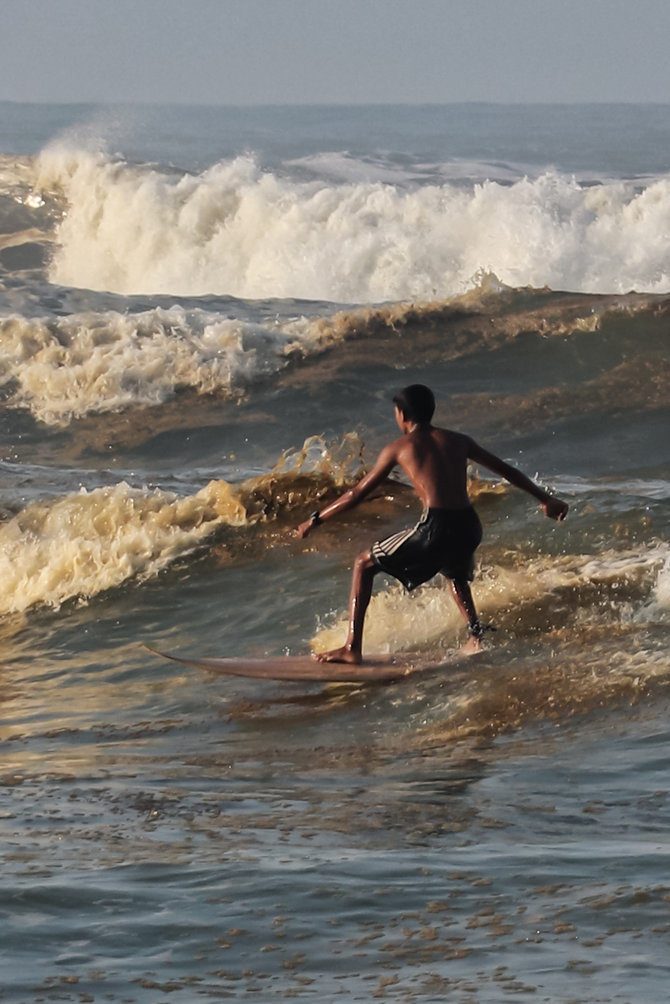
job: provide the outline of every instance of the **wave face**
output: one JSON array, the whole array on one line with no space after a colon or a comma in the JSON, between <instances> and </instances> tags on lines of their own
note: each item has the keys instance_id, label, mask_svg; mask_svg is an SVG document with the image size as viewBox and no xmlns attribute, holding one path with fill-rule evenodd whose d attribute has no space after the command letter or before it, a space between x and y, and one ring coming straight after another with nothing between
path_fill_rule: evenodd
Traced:
<instances>
[{"instance_id":1,"label":"wave face","mask_svg":"<svg viewBox=\"0 0 670 1004\"><path fill-rule=\"evenodd\" d=\"M473 184L364 181L300 180L277 170L263 170L252 156L222 161L198 174L178 173L112 159L103 154L60 147L44 151L39 160L32 200L59 191L64 213L57 225L49 275L53 283L121 294L228 295L252 299L274 297L361 303L452 296L471 287L482 270L494 272L505 284L590 292L659 291L670 286L670 248L666 239L670 218L670 178L660 177L641 184L619 180L588 186L553 170L507 183L486 180Z\"/></svg>"}]
</instances>

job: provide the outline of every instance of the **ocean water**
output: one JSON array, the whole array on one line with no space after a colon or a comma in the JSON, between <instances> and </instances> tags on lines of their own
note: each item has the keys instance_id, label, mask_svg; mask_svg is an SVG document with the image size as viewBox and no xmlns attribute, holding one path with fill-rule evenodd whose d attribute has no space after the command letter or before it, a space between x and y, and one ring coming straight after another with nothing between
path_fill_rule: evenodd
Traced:
<instances>
[{"instance_id":1,"label":"ocean water","mask_svg":"<svg viewBox=\"0 0 670 1004\"><path fill-rule=\"evenodd\" d=\"M491 106L232 109L6 105L0 104L0 763L0 1001L187 1003L226 999L497 1004L506 1001L660 1003L670 980L670 553L669 540L670 106ZM179 654L255 656L322 649L343 639L351 561L357 551L416 518L417 502L396 478L360 508L299 542L292 531L305 515L350 484L395 433L390 398L399 387L419 380L436 390L439 423L461 429L570 501L569 520L555 525L524 495L473 469L471 491L485 528L473 592L483 617L498 627L482 656L458 658L463 629L444 585L435 579L411 595L379 576L364 639L367 651L439 653L440 668L395 684L360 687L228 679L160 660L144 644Z\"/></svg>"}]
</instances>

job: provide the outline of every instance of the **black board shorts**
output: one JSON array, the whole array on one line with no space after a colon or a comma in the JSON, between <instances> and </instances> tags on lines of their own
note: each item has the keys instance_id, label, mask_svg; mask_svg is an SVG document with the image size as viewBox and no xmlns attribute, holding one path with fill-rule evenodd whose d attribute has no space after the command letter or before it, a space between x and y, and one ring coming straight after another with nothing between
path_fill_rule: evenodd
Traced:
<instances>
[{"instance_id":1,"label":"black board shorts","mask_svg":"<svg viewBox=\"0 0 670 1004\"><path fill-rule=\"evenodd\" d=\"M412 590L440 572L451 579L472 581L474 574L474 553L482 538L482 526L473 506L462 509L427 509L414 527L395 534L372 545L371 555L379 568L399 580L408 590Z\"/></svg>"}]
</instances>

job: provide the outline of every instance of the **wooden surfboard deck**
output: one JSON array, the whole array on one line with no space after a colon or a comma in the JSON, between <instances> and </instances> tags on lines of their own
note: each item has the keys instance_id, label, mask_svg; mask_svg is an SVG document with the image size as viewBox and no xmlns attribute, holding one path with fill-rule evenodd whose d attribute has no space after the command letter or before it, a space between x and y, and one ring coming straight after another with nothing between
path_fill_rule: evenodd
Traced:
<instances>
[{"instance_id":1,"label":"wooden surfboard deck","mask_svg":"<svg viewBox=\"0 0 670 1004\"><path fill-rule=\"evenodd\" d=\"M175 662L217 674L247 677L257 679L352 683L392 681L431 668L437 668L451 661L448 654L403 653L392 655L381 655L366 657L361 665L351 665L343 663L320 663L310 655L271 656L264 658L254 658L177 656L145 646L152 653Z\"/></svg>"}]
</instances>

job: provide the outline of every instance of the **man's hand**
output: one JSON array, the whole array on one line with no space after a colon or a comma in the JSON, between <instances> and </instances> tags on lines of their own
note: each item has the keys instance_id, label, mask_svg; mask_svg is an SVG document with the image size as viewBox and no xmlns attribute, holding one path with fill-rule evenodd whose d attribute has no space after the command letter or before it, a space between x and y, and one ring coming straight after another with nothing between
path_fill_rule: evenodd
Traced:
<instances>
[{"instance_id":1,"label":"man's hand","mask_svg":"<svg viewBox=\"0 0 670 1004\"><path fill-rule=\"evenodd\" d=\"M541 502L541 506L546 516L558 521L563 521L567 515L569 507L567 503L559 498L552 496L548 496L546 501Z\"/></svg>"}]
</instances>

